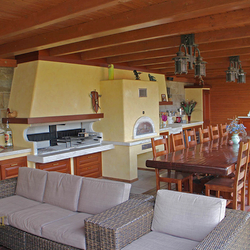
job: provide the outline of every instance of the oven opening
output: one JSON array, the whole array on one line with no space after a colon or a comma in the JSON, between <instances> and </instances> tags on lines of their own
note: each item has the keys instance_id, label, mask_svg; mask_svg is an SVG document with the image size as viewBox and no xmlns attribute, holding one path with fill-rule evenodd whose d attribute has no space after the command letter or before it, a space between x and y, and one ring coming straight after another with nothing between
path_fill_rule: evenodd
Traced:
<instances>
[{"instance_id":1,"label":"oven opening","mask_svg":"<svg viewBox=\"0 0 250 250\"><path fill-rule=\"evenodd\" d=\"M150 117L142 116L144 117L140 117L136 122L134 126L134 131L133 138L135 139L140 138L152 136L157 134L155 132L155 127L153 122L151 118Z\"/></svg>"}]
</instances>

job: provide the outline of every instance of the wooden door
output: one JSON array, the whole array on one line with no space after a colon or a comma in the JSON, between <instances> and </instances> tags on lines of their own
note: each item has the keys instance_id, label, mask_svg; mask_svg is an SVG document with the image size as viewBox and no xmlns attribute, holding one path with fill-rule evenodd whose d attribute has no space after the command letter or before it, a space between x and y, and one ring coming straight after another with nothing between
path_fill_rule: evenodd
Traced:
<instances>
[{"instance_id":1,"label":"wooden door","mask_svg":"<svg viewBox=\"0 0 250 250\"><path fill-rule=\"evenodd\" d=\"M204 121L203 126L203 128L205 128L210 125L210 90L203 90L203 123Z\"/></svg>"}]
</instances>

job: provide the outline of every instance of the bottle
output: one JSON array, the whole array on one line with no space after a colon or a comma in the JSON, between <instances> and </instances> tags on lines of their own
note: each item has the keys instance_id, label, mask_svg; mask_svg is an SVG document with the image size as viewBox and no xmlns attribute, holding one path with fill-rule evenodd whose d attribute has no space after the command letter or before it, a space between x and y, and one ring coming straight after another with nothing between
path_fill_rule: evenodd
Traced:
<instances>
[{"instance_id":1,"label":"bottle","mask_svg":"<svg viewBox=\"0 0 250 250\"><path fill-rule=\"evenodd\" d=\"M9 120L7 120L5 132L5 147L9 148L13 147L13 144L12 131L9 126L8 121Z\"/></svg>"}]
</instances>

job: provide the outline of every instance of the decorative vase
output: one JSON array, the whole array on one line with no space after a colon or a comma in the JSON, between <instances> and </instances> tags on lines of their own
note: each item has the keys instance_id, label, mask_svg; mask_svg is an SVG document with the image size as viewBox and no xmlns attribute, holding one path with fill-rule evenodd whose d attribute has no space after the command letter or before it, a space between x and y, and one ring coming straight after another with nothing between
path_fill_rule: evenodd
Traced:
<instances>
[{"instance_id":1,"label":"decorative vase","mask_svg":"<svg viewBox=\"0 0 250 250\"><path fill-rule=\"evenodd\" d=\"M108 76L109 80L114 80L114 65L113 64L109 64L108 67Z\"/></svg>"},{"instance_id":2,"label":"decorative vase","mask_svg":"<svg viewBox=\"0 0 250 250\"><path fill-rule=\"evenodd\" d=\"M191 119L191 115L188 115L188 123L190 123Z\"/></svg>"},{"instance_id":3,"label":"decorative vase","mask_svg":"<svg viewBox=\"0 0 250 250\"><path fill-rule=\"evenodd\" d=\"M162 121L162 128L166 128L167 126L167 122L166 121Z\"/></svg>"},{"instance_id":4,"label":"decorative vase","mask_svg":"<svg viewBox=\"0 0 250 250\"><path fill-rule=\"evenodd\" d=\"M239 135L237 134L233 134L231 140L232 140L234 144L239 144L240 140Z\"/></svg>"}]
</instances>

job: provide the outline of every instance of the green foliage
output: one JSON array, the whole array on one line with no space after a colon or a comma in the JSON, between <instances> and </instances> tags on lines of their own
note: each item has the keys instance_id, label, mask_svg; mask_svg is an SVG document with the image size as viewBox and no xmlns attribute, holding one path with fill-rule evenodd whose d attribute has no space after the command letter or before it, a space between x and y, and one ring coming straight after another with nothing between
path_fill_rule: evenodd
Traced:
<instances>
[{"instance_id":1,"label":"green foliage","mask_svg":"<svg viewBox=\"0 0 250 250\"><path fill-rule=\"evenodd\" d=\"M194 109L197 104L197 102L192 100L193 101L183 101L181 102L181 106L186 114L187 115L191 115Z\"/></svg>"}]
</instances>

